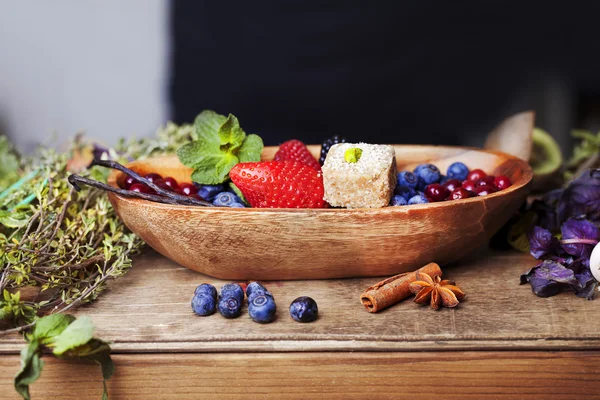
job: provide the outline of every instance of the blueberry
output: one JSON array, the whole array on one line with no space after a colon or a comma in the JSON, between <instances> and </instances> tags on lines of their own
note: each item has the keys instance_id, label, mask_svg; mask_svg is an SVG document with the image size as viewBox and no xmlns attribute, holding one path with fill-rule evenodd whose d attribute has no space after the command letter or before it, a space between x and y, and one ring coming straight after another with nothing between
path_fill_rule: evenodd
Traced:
<instances>
[{"instance_id":1,"label":"blueberry","mask_svg":"<svg viewBox=\"0 0 600 400\"><path fill-rule=\"evenodd\" d=\"M469 173L469 169L468 168L464 163L460 162L455 162L448 167L447 174L448 178L453 179L457 179L461 181L462 181L466 180Z\"/></svg>"},{"instance_id":2,"label":"blueberry","mask_svg":"<svg viewBox=\"0 0 600 400\"><path fill-rule=\"evenodd\" d=\"M237 196L234 194L230 192L221 192L216 195L212 201L213 205L217 206L226 207L231 207L233 203L234 204L241 204L241 199Z\"/></svg>"},{"instance_id":3,"label":"blueberry","mask_svg":"<svg viewBox=\"0 0 600 400\"><path fill-rule=\"evenodd\" d=\"M391 200L391 206L403 206L408 204L406 198L401 195L394 195Z\"/></svg>"},{"instance_id":4,"label":"blueberry","mask_svg":"<svg viewBox=\"0 0 600 400\"><path fill-rule=\"evenodd\" d=\"M264 296L273 297L273 296L267 289L263 288L258 288L260 289L255 289L251 294L247 296L249 304L255 296Z\"/></svg>"},{"instance_id":5,"label":"blueberry","mask_svg":"<svg viewBox=\"0 0 600 400\"><path fill-rule=\"evenodd\" d=\"M220 184L218 185L197 185L198 189L198 195L207 201L208 201L212 202L215 196L219 193L225 190L224 185Z\"/></svg>"},{"instance_id":6,"label":"blueberry","mask_svg":"<svg viewBox=\"0 0 600 400\"><path fill-rule=\"evenodd\" d=\"M194 293L195 295L200 294L202 293L207 294L216 299L217 297L217 292L216 288L212 285L207 283L203 283L196 288Z\"/></svg>"},{"instance_id":7,"label":"blueberry","mask_svg":"<svg viewBox=\"0 0 600 400\"><path fill-rule=\"evenodd\" d=\"M253 281L248 284L246 288L246 294L248 297L252 294L254 290L259 289L266 290L266 288L260 283L256 281Z\"/></svg>"},{"instance_id":8,"label":"blueberry","mask_svg":"<svg viewBox=\"0 0 600 400\"><path fill-rule=\"evenodd\" d=\"M246 206L244 204L236 202L234 202L228 207L235 208L246 208Z\"/></svg>"},{"instance_id":9,"label":"blueberry","mask_svg":"<svg viewBox=\"0 0 600 400\"><path fill-rule=\"evenodd\" d=\"M420 204L424 204L429 203L425 196L421 195L417 195L413 197L408 201L408 205Z\"/></svg>"},{"instance_id":10,"label":"blueberry","mask_svg":"<svg viewBox=\"0 0 600 400\"><path fill-rule=\"evenodd\" d=\"M224 297L222 295L219 300L218 305L219 313L226 318L236 318L241 314L242 302L238 300L239 299L233 296L229 295Z\"/></svg>"},{"instance_id":11,"label":"blueberry","mask_svg":"<svg viewBox=\"0 0 600 400\"><path fill-rule=\"evenodd\" d=\"M431 164L422 164L417 166L413 172L418 176L422 178L426 186L430 184L438 182L441 174L439 170L435 165Z\"/></svg>"},{"instance_id":12,"label":"blueberry","mask_svg":"<svg viewBox=\"0 0 600 400\"><path fill-rule=\"evenodd\" d=\"M409 171L403 171L397 174L397 184L401 186L409 187L410 188L414 188L417 186L418 182L418 177L413 173Z\"/></svg>"},{"instance_id":13,"label":"blueberry","mask_svg":"<svg viewBox=\"0 0 600 400\"><path fill-rule=\"evenodd\" d=\"M425 189L427 185L423 178L419 176L418 178L418 182L416 188L417 192L423 192Z\"/></svg>"},{"instance_id":14,"label":"blueberry","mask_svg":"<svg viewBox=\"0 0 600 400\"><path fill-rule=\"evenodd\" d=\"M446 182L450 179L451 178L449 178L445 175L440 175L440 178L438 183L443 185Z\"/></svg>"},{"instance_id":15,"label":"blueberry","mask_svg":"<svg viewBox=\"0 0 600 400\"><path fill-rule=\"evenodd\" d=\"M316 320L318 316L318 309L317 304L311 297L303 296L296 299L291 303L289 311L290 311L290 316L295 320L299 322L310 322Z\"/></svg>"},{"instance_id":16,"label":"blueberry","mask_svg":"<svg viewBox=\"0 0 600 400\"><path fill-rule=\"evenodd\" d=\"M275 319L276 310L276 306L273 296L261 295L254 292L248 306L248 311L250 316L255 322L264 323L269 323Z\"/></svg>"},{"instance_id":17,"label":"blueberry","mask_svg":"<svg viewBox=\"0 0 600 400\"><path fill-rule=\"evenodd\" d=\"M399 195L400 195L406 199L404 200L409 200L409 199L417 194L416 190L413 188L408 187L404 186L396 186L395 191L394 189L394 194Z\"/></svg>"},{"instance_id":18,"label":"blueberry","mask_svg":"<svg viewBox=\"0 0 600 400\"><path fill-rule=\"evenodd\" d=\"M199 293L194 295L191 302L192 309L195 313L199 315L204 316L210 315L214 313L216 308L216 297L212 297L209 293Z\"/></svg>"},{"instance_id":19,"label":"blueberry","mask_svg":"<svg viewBox=\"0 0 600 400\"><path fill-rule=\"evenodd\" d=\"M226 297L231 296L236 298L241 303L243 302L244 298L244 291L241 287L241 286L235 283L227 283L229 284L224 284L221 288L221 297Z\"/></svg>"}]
</instances>

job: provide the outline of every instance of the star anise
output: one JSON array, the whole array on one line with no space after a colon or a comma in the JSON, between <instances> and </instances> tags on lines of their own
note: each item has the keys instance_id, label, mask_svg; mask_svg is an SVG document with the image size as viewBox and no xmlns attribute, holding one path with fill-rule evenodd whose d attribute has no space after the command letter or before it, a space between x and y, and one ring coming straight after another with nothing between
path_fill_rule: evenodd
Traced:
<instances>
[{"instance_id":1,"label":"star anise","mask_svg":"<svg viewBox=\"0 0 600 400\"><path fill-rule=\"evenodd\" d=\"M410 291L416 294L414 301L419 304L426 304L429 300L432 309L437 310L442 306L451 308L457 306L461 300L465 297L465 293L461 289L456 286L454 281L448 280L443 280L438 276L432 279L430 275L422 272L415 275L417 280L409 284Z\"/></svg>"}]
</instances>

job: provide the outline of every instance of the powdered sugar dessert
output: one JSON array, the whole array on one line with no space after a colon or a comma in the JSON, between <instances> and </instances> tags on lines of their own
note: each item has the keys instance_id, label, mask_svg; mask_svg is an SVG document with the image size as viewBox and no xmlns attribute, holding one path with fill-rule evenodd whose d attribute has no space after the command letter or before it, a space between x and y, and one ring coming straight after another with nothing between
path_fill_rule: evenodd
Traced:
<instances>
[{"instance_id":1,"label":"powdered sugar dessert","mask_svg":"<svg viewBox=\"0 0 600 400\"><path fill-rule=\"evenodd\" d=\"M388 206L397 182L395 152L393 147L388 145L378 145L362 143L355 144L351 143L341 143L332 146L328 153L322 168L324 189L324 198L331 206L351 208L376 208Z\"/></svg>"}]
</instances>

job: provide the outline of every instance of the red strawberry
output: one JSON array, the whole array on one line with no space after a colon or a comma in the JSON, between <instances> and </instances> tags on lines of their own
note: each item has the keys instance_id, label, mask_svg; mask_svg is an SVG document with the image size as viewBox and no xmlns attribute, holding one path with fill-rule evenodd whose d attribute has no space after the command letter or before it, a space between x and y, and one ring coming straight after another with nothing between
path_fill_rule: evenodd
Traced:
<instances>
[{"instance_id":1,"label":"red strawberry","mask_svg":"<svg viewBox=\"0 0 600 400\"><path fill-rule=\"evenodd\" d=\"M324 193L323 181L321 172L298 161L272 161L268 162L256 162L240 163L233 167L229 173L232 182L240 189L251 206L258 208L322 208L325 204L323 199Z\"/></svg>"},{"instance_id":2,"label":"red strawberry","mask_svg":"<svg viewBox=\"0 0 600 400\"><path fill-rule=\"evenodd\" d=\"M304 143L299 140L294 139L285 142L281 144L273 159L275 161L281 161L285 160L294 161L298 161L310 166L321 172L321 167L318 161L311 154Z\"/></svg>"}]
</instances>

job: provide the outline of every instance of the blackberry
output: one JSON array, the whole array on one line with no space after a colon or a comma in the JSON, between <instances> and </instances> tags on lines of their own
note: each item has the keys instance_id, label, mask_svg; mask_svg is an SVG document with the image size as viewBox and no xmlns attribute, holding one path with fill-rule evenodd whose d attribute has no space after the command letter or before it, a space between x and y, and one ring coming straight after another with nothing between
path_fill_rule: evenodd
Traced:
<instances>
[{"instance_id":1,"label":"blackberry","mask_svg":"<svg viewBox=\"0 0 600 400\"><path fill-rule=\"evenodd\" d=\"M325 140L322 144L319 162L321 166L324 164L327 154L332 146L336 144L342 143L346 143L346 138L340 135L335 135Z\"/></svg>"}]
</instances>

